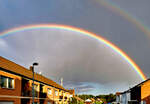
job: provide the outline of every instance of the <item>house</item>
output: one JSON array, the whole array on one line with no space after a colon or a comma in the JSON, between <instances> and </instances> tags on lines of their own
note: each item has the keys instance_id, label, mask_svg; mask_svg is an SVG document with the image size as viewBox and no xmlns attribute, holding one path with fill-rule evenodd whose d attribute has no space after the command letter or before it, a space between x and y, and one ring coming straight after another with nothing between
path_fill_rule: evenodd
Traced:
<instances>
[{"instance_id":1,"label":"house","mask_svg":"<svg viewBox=\"0 0 150 104\"><path fill-rule=\"evenodd\" d=\"M85 102L85 104L92 104L92 100L90 99L86 99Z\"/></svg>"},{"instance_id":2,"label":"house","mask_svg":"<svg viewBox=\"0 0 150 104\"><path fill-rule=\"evenodd\" d=\"M33 79L32 81L33 74L32 70L27 69L15 63L0 56L0 103L5 104L31 104L32 102L32 95L33 97L32 90L32 85ZM34 73L34 80L35 78L34 85L34 100L35 104L58 104L62 103L64 104L68 104L70 97L74 94L74 90L68 90L64 88L60 85L50 79L47 78L42 75L38 74L39 73Z\"/></svg>"},{"instance_id":3,"label":"house","mask_svg":"<svg viewBox=\"0 0 150 104\"><path fill-rule=\"evenodd\" d=\"M137 102L141 102L145 104L150 104L150 79L148 79L144 81L130 89L131 96L131 100L136 100Z\"/></svg>"},{"instance_id":4,"label":"house","mask_svg":"<svg viewBox=\"0 0 150 104\"><path fill-rule=\"evenodd\" d=\"M116 92L116 101L117 103L121 103L121 92Z\"/></svg>"},{"instance_id":5,"label":"house","mask_svg":"<svg viewBox=\"0 0 150 104\"><path fill-rule=\"evenodd\" d=\"M119 93L117 91L116 96L116 102L118 102L120 104L140 104L138 103L143 104L150 104L150 79L148 79L144 81L133 87L126 91Z\"/></svg>"},{"instance_id":6,"label":"house","mask_svg":"<svg viewBox=\"0 0 150 104\"><path fill-rule=\"evenodd\" d=\"M130 91L128 89L127 91L121 92L117 92L116 95L116 102L120 104L129 104L127 103L131 100L130 97Z\"/></svg>"}]
</instances>

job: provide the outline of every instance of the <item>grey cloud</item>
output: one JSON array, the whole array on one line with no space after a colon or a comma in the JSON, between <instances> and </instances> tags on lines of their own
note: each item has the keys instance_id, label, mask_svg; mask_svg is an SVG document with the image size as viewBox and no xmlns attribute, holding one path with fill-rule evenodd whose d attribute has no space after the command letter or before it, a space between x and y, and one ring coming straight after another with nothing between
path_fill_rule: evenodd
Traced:
<instances>
[{"instance_id":1,"label":"grey cloud","mask_svg":"<svg viewBox=\"0 0 150 104\"><path fill-rule=\"evenodd\" d=\"M2 38L8 47L4 51L4 47L0 46L0 55L10 59L28 68L35 60L41 64L36 68L37 72L41 72L48 77L53 79L57 81L60 77L64 77L64 81L81 82L92 82L99 83L106 86L111 82L119 84L119 83L123 83L120 88L140 82L141 80L137 74L128 63L121 59L119 55L114 52L109 48L107 48L103 45L96 41L80 35L73 35L79 33L75 33L64 31L60 31L53 29L55 30L39 30L20 32L14 34L7 37ZM85 29L101 35L113 43L118 46L130 56L143 70L145 74L149 77L150 72L149 69L150 49L149 47L150 43L149 38L146 37L143 32L136 27L136 26L114 12L94 0L61 0L63 1L56 0L34 1L29 0L23 1L14 1L4 0L0 2L0 24L1 22L0 31L3 31L15 27L32 24L53 23L71 25ZM118 0L108 0L115 3L135 16L140 20L150 26L149 15L149 0L126 0L122 1Z\"/></svg>"},{"instance_id":2,"label":"grey cloud","mask_svg":"<svg viewBox=\"0 0 150 104\"><path fill-rule=\"evenodd\" d=\"M64 81L81 82L97 83L105 85L111 83L128 83L132 84L137 83L141 81L140 77L136 74L132 67L119 55L110 48L101 43L100 42L76 32L72 32L68 31L52 29L48 30L44 29L39 29L41 30L32 30L21 32L15 33L11 35L4 38L3 38L6 42L7 40L7 45L12 48L8 49L11 51L6 51L4 56L11 55L13 55L9 58L16 60L14 61L28 68L34 61L39 62L39 66L35 68L37 72L42 72L42 74L57 81L58 81L59 78L63 77ZM82 87L76 86L79 87L82 91ZM88 89L93 89L91 88L85 87Z\"/></svg>"},{"instance_id":3,"label":"grey cloud","mask_svg":"<svg viewBox=\"0 0 150 104\"><path fill-rule=\"evenodd\" d=\"M88 83L90 82L78 82L68 81L64 83L64 87L67 88L71 89L75 89L75 92L79 94L81 93L88 92L95 90L96 87L98 87L90 84Z\"/></svg>"}]
</instances>

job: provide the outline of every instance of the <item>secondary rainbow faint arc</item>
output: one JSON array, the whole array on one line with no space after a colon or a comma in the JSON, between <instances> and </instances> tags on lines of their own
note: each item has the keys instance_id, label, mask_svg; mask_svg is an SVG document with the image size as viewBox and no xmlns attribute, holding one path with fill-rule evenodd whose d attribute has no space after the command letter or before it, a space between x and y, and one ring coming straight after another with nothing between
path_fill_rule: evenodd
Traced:
<instances>
[{"instance_id":1,"label":"secondary rainbow faint arc","mask_svg":"<svg viewBox=\"0 0 150 104\"><path fill-rule=\"evenodd\" d=\"M148 27L135 17L131 15L126 11L122 9L117 5L107 0L95 0L105 7L114 12L118 14L129 21L130 22L132 23L145 34L150 38L150 29Z\"/></svg>"},{"instance_id":2,"label":"secondary rainbow faint arc","mask_svg":"<svg viewBox=\"0 0 150 104\"><path fill-rule=\"evenodd\" d=\"M129 63L140 77L142 80L146 80L147 79L143 72L142 71L139 67L128 55L115 45L109 41L102 37L96 34L83 29L71 26L64 25L54 24L40 24L36 25L29 25L16 28L11 29L3 32L1 33L0 34L0 38L4 36L10 35L10 34L23 31L27 30L38 29L60 29L67 30L80 33L84 35L95 39L101 42L109 47L119 54L119 55Z\"/></svg>"}]
</instances>

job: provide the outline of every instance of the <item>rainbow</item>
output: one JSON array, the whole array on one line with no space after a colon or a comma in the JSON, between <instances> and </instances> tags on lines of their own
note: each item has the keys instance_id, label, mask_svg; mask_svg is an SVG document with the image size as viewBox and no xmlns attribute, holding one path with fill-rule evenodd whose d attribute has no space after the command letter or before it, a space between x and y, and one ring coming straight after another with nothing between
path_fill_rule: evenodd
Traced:
<instances>
[{"instance_id":1,"label":"rainbow","mask_svg":"<svg viewBox=\"0 0 150 104\"><path fill-rule=\"evenodd\" d=\"M24 26L16 28L11 29L7 31L5 31L1 33L0 34L0 38L3 38L1 37L6 36L10 34L23 31L27 30L38 29L61 29L71 31L80 33L84 35L95 39L99 41L109 47L120 55L123 59L127 61L129 65L131 65L135 71L140 77L142 80L146 80L147 79L146 77L140 68L136 64L128 55L115 45L109 41L102 37L94 33L78 28L70 26L63 25L53 24L41 24L37 25L32 25Z\"/></svg>"},{"instance_id":2,"label":"rainbow","mask_svg":"<svg viewBox=\"0 0 150 104\"><path fill-rule=\"evenodd\" d=\"M148 27L135 17L131 15L126 11L122 9L117 5L107 0L96 0L96 1L106 8L112 11L117 14L118 14L129 21L130 22L132 23L145 34L150 38L150 29Z\"/></svg>"}]
</instances>

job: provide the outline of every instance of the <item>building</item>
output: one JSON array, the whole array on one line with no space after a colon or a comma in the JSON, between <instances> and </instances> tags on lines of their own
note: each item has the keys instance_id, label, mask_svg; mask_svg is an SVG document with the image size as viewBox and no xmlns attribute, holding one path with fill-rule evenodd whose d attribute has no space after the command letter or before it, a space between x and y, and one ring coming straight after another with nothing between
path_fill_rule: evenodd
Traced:
<instances>
[{"instance_id":1,"label":"building","mask_svg":"<svg viewBox=\"0 0 150 104\"><path fill-rule=\"evenodd\" d=\"M128 90L124 92L117 92L116 95L116 102L120 104L129 104L127 103L131 100L130 97L130 91Z\"/></svg>"},{"instance_id":2,"label":"building","mask_svg":"<svg viewBox=\"0 0 150 104\"><path fill-rule=\"evenodd\" d=\"M92 104L92 100L90 99L86 99L85 102L85 104Z\"/></svg>"},{"instance_id":3,"label":"building","mask_svg":"<svg viewBox=\"0 0 150 104\"><path fill-rule=\"evenodd\" d=\"M144 104L150 104L150 79L148 79L139 84L130 89L131 96L131 100L137 100L135 101L140 102Z\"/></svg>"},{"instance_id":4,"label":"building","mask_svg":"<svg viewBox=\"0 0 150 104\"><path fill-rule=\"evenodd\" d=\"M19 65L0 56L0 103L5 104L31 104L32 102L32 82L33 74L32 70L27 69ZM35 104L68 104L69 98L75 94L74 90L68 90L64 88L60 85L53 81L39 74L35 73L34 74L34 80L35 78L34 85L34 94L35 98L34 100Z\"/></svg>"},{"instance_id":5,"label":"building","mask_svg":"<svg viewBox=\"0 0 150 104\"><path fill-rule=\"evenodd\" d=\"M124 92L120 93L116 93L116 102L118 102L120 104L150 104L150 79L148 79L135 86Z\"/></svg>"}]
</instances>

